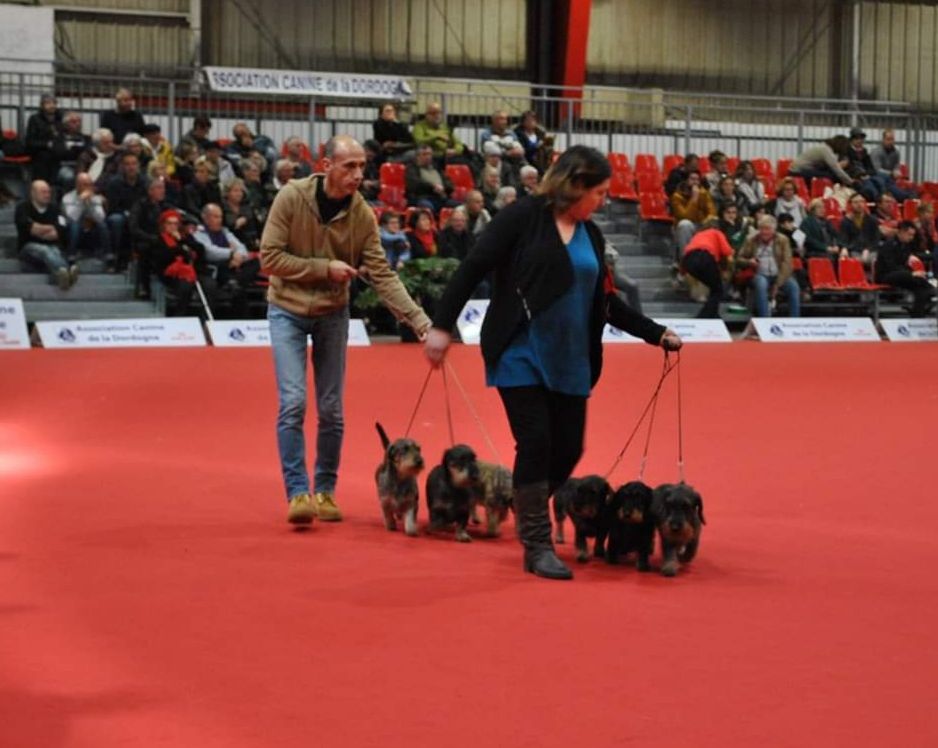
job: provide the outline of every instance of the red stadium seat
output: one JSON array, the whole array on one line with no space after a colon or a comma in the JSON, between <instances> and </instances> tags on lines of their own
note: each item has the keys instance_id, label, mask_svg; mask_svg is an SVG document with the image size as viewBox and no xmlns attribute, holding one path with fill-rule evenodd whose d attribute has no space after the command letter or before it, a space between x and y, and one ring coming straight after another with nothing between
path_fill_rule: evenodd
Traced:
<instances>
[{"instance_id":1,"label":"red stadium seat","mask_svg":"<svg viewBox=\"0 0 938 748\"><path fill-rule=\"evenodd\" d=\"M899 167L900 173L900 178L904 180L909 180L909 174L910 174L908 165L904 163L900 163Z\"/></svg>"},{"instance_id":2,"label":"red stadium seat","mask_svg":"<svg viewBox=\"0 0 938 748\"><path fill-rule=\"evenodd\" d=\"M661 193L663 189L663 182L662 175L657 172L640 172L636 174L639 194L650 193Z\"/></svg>"},{"instance_id":3,"label":"red stadium seat","mask_svg":"<svg viewBox=\"0 0 938 748\"><path fill-rule=\"evenodd\" d=\"M402 212L407 208L406 199L403 187L382 184L378 199L387 206L396 210Z\"/></svg>"},{"instance_id":4,"label":"red stadium seat","mask_svg":"<svg viewBox=\"0 0 938 748\"><path fill-rule=\"evenodd\" d=\"M777 160L776 176L776 180L780 181L782 179L787 176L793 159L782 158Z\"/></svg>"},{"instance_id":5,"label":"red stadium seat","mask_svg":"<svg viewBox=\"0 0 938 748\"><path fill-rule=\"evenodd\" d=\"M12 164L28 164L32 161L30 156L22 155L24 156L4 156L3 161ZM13 141L17 140L18 135L15 130L5 129L7 130L3 130L3 138L9 141Z\"/></svg>"},{"instance_id":6,"label":"red stadium seat","mask_svg":"<svg viewBox=\"0 0 938 748\"><path fill-rule=\"evenodd\" d=\"M817 177L812 181L810 193L812 199L817 198L823 198L827 188L833 188L833 182L829 178Z\"/></svg>"},{"instance_id":7,"label":"red stadium seat","mask_svg":"<svg viewBox=\"0 0 938 748\"><path fill-rule=\"evenodd\" d=\"M907 199L903 202L902 209L902 220L917 220L917 211L920 204L920 201L916 199Z\"/></svg>"},{"instance_id":8,"label":"red stadium seat","mask_svg":"<svg viewBox=\"0 0 938 748\"><path fill-rule=\"evenodd\" d=\"M771 200L777 198L777 193L775 184L774 180L770 179L760 179L759 181L761 182L765 190L765 194L767 199Z\"/></svg>"},{"instance_id":9,"label":"red stadium seat","mask_svg":"<svg viewBox=\"0 0 938 748\"><path fill-rule=\"evenodd\" d=\"M636 175L640 175L642 173L656 173L660 174L660 168L656 157L652 154L637 154L635 157L635 163L634 170Z\"/></svg>"},{"instance_id":10,"label":"red stadium seat","mask_svg":"<svg viewBox=\"0 0 938 748\"><path fill-rule=\"evenodd\" d=\"M756 158L751 159L756 175L761 178L771 179L773 175L771 162L767 159L763 158Z\"/></svg>"},{"instance_id":11,"label":"red stadium seat","mask_svg":"<svg viewBox=\"0 0 938 748\"><path fill-rule=\"evenodd\" d=\"M439 225L442 229L445 226L453 212L454 208L450 207L444 207L440 209L439 216Z\"/></svg>"},{"instance_id":12,"label":"red stadium seat","mask_svg":"<svg viewBox=\"0 0 938 748\"><path fill-rule=\"evenodd\" d=\"M922 191L922 196L927 195L931 196L934 200L938 200L938 182L929 182L927 181L922 183L921 189Z\"/></svg>"},{"instance_id":13,"label":"red stadium seat","mask_svg":"<svg viewBox=\"0 0 938 748\"><path fill-rule=\"evenodd\" d=\"M684 161L684 157L677 154L670 154L663 157L663 172L665 175L669 174L675 168L682 165Z\"/></svg>"},{"instance_id":14,"label":"red stadium seat","mask_svg":"<svg viewBox=\"0 0 938 748\"><path fill-rule=\"evenodd\" d=\"M821 290L842 290L841 286L838 282L834 272L833 264L830 260L823 258L808 258L808 267L809 281L812 289L816 291Z\"/></svg>"},{"instance_id":15,"label":"red stadium seat","mask_svg":"<svg viewBox=\"0 0 938 748\"><path fill-rule=\"evenodd\" d=\"M810 201L810 196L804 178L797 176L792 176L791 179L795 182L797 194L806 205Z\"/></svg>"},{"instance_id":16,"label":"red stadium seat","mask_svg":"<svg viewBox=\"0 0 938 748\"><path fill-rule=\"evenodd\" d=\"M738 157L727 157L727 172L731 175L735 175L738 170L739 165L742 160Z\"/></svg>"},{"instance_id":17,"label":"red stadium seat","mask_svg":"<svg viewBox=\"0 0 938 748\"><path fill-rule=\"evenodd\" d=\"M642 193L639 197L639 215L642 220L673 223L673 219L668 211L666 198L663 193L659 192Z\"/></svg>"},{"instance_id":18,"label":"red stadium seat","mask_svg":"<svg viewBox=\"0 0 938 748\"><path fill-rule=\"evenodd\" d=\"M380 166L379 177L382 186L400 187L403 192L405 185L405 165L402 163L394 163L386 162Z\"/></svg>"},{"instance_id":19,"label":"red stadium seat","mask_svg":"<svg viewBox=\"0 0 938 748\"><path fill-rule=\"evenodd\" d=\"M468 192L475 189L475 182L471 171L467 165L461 164L450 164L445 167L446 176L450 179L453 184L454 188L452 195L452 199L459 201L463 201Z\"/></svg>"},{"instance_id":20,"label":"red stadium seat","mask_svg":"<svg viewBox=\"0 0 938 748\"><path fill-rule=\"evenodd\" d=\"M801 257L795 255L792 259L792 269L797 271L804 270L804 263Z\"/></svg>"},{"instance_id":21,"label":"red stadium seat","mask_svg":"<svg viewBox=\"0 0 938 748\"><path fill-rule=\"evenodd\" d=\"M841 286L846 289L855 290L862 290L873 291L887 288L887 286L871 283L867 280L864 268L862 263L859 259L849 258L839 260L839 268L838 272Z\"/></svg>"},{"instance_id":22,"label":"red stadium seat","mask_svg":"<svg viewBox=\"0 0 938 748\"><path fill-rule=\"evenodd\" d=\"M611 178L609 192L609 196L615 199L631 201L637 201L638 199L634 184L634 176L629 172L622 172L614 171Z\"/></svg>"},{"instance_id":23,"label":"red stadium seat","mask_svg":"<svg viewBox=\"0 0 938 748\"><path fill-rule=\"evenodd\" d=\"M711 165L707 156L698 156L698 169L703 176L706 176L711 170Z\"/></svg>"},{"instance_id":24,"label":"red stadium seat","mask_svg":"<svg viewBox=\"0 0 938 748\"><path fill-rule=\"evenodd\" d=\"M843 217L843 212L838 201L832 197L824 198L825 218L838 227Z\"/></svg>"},{"instance_id":25,"label":"red stadium seat","mask_svg":"<svg viewBox=\"0 0 938 748\"><path fill-rule=\"evenodd\" d=\"M623 153L610 152L607 157L613 172L627 172L631 171L628 156Z\"/></svg>"}]
</instances>

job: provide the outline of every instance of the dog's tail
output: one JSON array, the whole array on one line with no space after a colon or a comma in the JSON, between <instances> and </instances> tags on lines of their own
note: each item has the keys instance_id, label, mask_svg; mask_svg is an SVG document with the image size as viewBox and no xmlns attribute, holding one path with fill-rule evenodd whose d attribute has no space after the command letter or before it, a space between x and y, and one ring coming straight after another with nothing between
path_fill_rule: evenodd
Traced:
<instances>
[{"instance_id":1,"label":"dog's tail","mask_svg":"<svg viewBox=\"0 0 938 748\"><path fill-rule=\"evenodd\" d=\"M384 429L380 423L376 421L375 426L381 440L384 450L386 451L390 445L390 441Z\"/></svg>"}]
</instances>

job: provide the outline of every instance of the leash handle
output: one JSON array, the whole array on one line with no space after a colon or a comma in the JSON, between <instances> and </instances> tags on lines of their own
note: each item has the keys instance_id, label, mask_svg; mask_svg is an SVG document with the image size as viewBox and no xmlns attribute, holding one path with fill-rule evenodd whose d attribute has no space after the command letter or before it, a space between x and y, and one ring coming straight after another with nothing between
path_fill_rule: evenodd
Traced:
<instances>
[{"instance_id":1,"label":"leash handle","mask_svg":"<svg viewBox=\"0 0 938 748\"><path fill-rule=\"evenodd\" d=\"M409 436L412 427L416 416L426 391L433 372L433 367L428 367L427 375L421 389L416 403L405 431L405 437Z\"/></svg>"}]
</instances>

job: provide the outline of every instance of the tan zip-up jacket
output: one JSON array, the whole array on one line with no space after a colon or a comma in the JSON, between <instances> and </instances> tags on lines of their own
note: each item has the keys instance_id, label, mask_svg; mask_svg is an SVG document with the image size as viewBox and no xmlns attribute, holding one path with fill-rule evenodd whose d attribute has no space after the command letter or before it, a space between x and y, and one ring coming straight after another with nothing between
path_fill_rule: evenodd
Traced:
<instances>
[{"instance_id":1,"label":"tan zip-up jacket","mask_svg":"<svg viewBox=\"0 0 938 748\"><path fill-rule=\"evenodd\" d=\"M267 300L294 314L311 317L336 311L349 304L349 284L329 281L328 265L331 260L341 260L355 268L364 265L368 272L368 279L383 302L397 319L405 322L419 334L430 327L430 319L412 299L387 261L381 244L375 214L359 193L354 194L349 208L340 212L327 224L322 223L315 195L317 183L325 175L315 174L309 177L288 182L278 193L271 207L261 240L260 256L263 271L271 277Z\"/></svg>"}]
</instances>

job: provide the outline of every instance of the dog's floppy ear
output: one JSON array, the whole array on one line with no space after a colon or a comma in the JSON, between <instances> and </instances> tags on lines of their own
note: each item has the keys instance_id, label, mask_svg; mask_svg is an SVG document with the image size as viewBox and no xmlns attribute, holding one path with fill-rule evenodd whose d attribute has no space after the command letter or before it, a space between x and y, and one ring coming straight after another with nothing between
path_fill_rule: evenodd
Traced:
<instances>
[{"instance_id":1,"label":"dog's floppy ear","mask_svg":"<svg viewBox=\"0 0 938 748\"><path fill-rule=\"evenodd\" d=\"M702 498L698 492L694 491L694 505L696 509L699 518L702 524L706 524L703 512L703 505Z\"/></svg>"}]
</instances>

